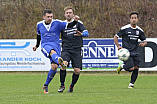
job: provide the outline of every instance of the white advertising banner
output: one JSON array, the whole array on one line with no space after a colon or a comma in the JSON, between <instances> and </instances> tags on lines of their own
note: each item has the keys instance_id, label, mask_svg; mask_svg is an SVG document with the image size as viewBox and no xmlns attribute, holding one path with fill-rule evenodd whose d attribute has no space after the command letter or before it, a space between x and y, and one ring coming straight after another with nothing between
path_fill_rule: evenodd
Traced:
<instances>
[{"instance_id":1,"label":"white advertising banner","mask_svg":"<svg viewBox=\"0 0 157 104\"><path fill-rule=\"evenodd\" d=\"M5 40L0 40L0 71L46 71L50 69L50 63L49 59L45 58L45 57L41 52L40 46L35 52L32 48L36 45L36 40L34 39L9 39L7 40L3 39Z\"/></svg>"},{"instance_id":2,"label":"white advertising banner","mask_svg":"<svg viewBox=\"0 0 157 104\"><path fill-rule=\"evenodd\" d=\"M141 67L138 69L141 71L157 71L157 38L147 38L147 45L144 49L144 54L143 52L139 53L143 55L140 56L142 56L141 63Z\"/></svg>"}]
</instances>

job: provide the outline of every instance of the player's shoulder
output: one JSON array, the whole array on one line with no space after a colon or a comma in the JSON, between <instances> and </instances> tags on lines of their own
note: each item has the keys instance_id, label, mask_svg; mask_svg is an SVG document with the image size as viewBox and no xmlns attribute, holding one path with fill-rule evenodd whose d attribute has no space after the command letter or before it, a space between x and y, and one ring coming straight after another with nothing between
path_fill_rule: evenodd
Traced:
<instances>
[{"instance_id":1,"label":"player's shoulder","mask_svg":"<svg viewBox=\"0 0 157 104\"><path fill-rule=\"evenodd\" d=\"M83 24L83 22L79 20L78 21L79 24ZM73 22L75 20L73 19L71 22ZM64 20L64 22L67 22L67 20Z\"/></svg>"},{"instance_id":2,"label":"player's shoulder","mask_svg":"<svg viewBox=\"0 0 157 104\"><path fill-rule=\"evenodd\" d=\"M78 23L83 24L83 22L79 20L78 19Z\"/></svg>"},{"instance_id":3,"label":"player's shoulder","mask_svg":"<svg viewBox=\"0 0 157 104\"><path fill-rule=\"evenodd\" d=\"M136 28L143 32L144 32L143 29L142 29L138 26L136 26Z\"/></svg>"},{"instance_id":4,"label":"player's shoulder","mask_svg":"<svg viewBox=\"0 0 157 104\"><path fill-rule=\"evenodd\" d=\"M38 22L37 21L37 25L41 24L45 21L43 20Z\"/></svg>"},{"instance_id":5,"label":"player's shoulder","mask_svg":"<svg viewBox=\"0 0 157 104\"><path fill-rule=\"evenodd\" d=\"M123 30L131 27L131 25L129 24L126 25L121 27L121 30Z\"/></svg>"},{"instance_id":6,"label":"player's shoulder","mask_svg":"<svg viewBox=\"0 0 157 104\"><path fill-rule=\"evenodd\" d=\"M64 22L64 21L57 19L53 19L53 22Z\"/></svg>"},{"instance_id":7,"label":"player's shoulder","mask_svg":"<svg viewBox=\"0 0 157 104\"><path fill-rule=\"evenodd\" d=\"M64 20L64 22L67 22L67 20Z\"/></svg>"}]
</instances>

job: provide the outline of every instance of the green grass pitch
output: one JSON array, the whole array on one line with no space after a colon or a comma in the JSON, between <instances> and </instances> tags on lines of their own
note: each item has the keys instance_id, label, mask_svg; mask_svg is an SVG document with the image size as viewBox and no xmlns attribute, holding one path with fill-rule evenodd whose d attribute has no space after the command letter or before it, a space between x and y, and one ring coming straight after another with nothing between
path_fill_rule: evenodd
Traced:
<instances>
[{"instance_id":1,"label":"green grass pitch","mask_svg":"<svg viewBox=\"0 0 157 104\"><path fill-rule=\"evenodd\" d=\"M57 91L60 85L59 78L59 74L58 72L52 81L49 86L49 94L44 94L43 91L42 87L44 83L47 76L47 73L37 73L33 72L25 73L5 73L1 72L0 75L0 104L157 104L157 75L155 74L139 74L139 76L136 83L135 84L135 88L133 89L129 89L127 88L130 80L130 73L123 73L119 75L111 73L106 72L100 73L95 73L89 74L85 73L81 73L78 82L75 86L74 91L73 93L67 93L71 79L72 73L68 73L66 79L65 85L66 89L63 93L58 93Z\"/></svg>"}]
</instances>

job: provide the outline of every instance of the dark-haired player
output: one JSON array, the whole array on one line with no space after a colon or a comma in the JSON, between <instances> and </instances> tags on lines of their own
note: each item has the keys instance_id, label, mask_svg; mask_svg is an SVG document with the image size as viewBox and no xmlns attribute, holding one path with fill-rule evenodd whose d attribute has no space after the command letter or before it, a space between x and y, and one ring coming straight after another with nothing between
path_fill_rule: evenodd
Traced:
<instances>
[{"instance_id":1,"label":"dark-haired player","mask_svg":"<svg viewBox=\"0 0 157 104\"><path fill-rule=\"evenodd\" d=\"M77 22L79 18L78 16L75 17L75 21L71 23L64 22L59 20L53 19L53 14L51 10L47 9L45 10L44 11L43 20L37 23L37 42L36 46L33 47L33 51L37 51L35 50L39 47L40 41L41 39L41 50L45 57L49 58L50 59L51 67L50 71L48 73L46 81L43 87L44 91L44 93L49 93L48 90L48 86L51 81L55 75L57 71L59 64L63 67L65 68L67 66L63 63L63 59L60 57L61 47L59 43L59 38L61 30L66 28L74 26Z\"/></svg>"},{"instance_id":2,"label":"dark-haired player","mask_svg":"<svg viewBox=\"0 0 157 104\"><path fill-rule=\"evenodd\" d=\"M73 92L74 85L75 85L78 80L80 72L81 69L82 71L82 51L81 47L83 46L83 41L82 37L86 37L90 34L88 32L81 21L78 21L76 25L71 28L67 28L63 30L62 30L61 34L62 44L62 48L61 57L63 58L65 65L68 65L70 61L72 62L72 66L74 70L72 77L72 81L69 88L68 92ZM70 22L74 21L74 9L72 7L68 6L64 8L64 14L66 18L66 22L70 23ZM65 88L64 81L65 83L66 72L66 68L65 70L62 66L60 72L60 79L61 85L59 89L58 88L58 92L63 92Z\"/></svg>"},{"instance_id":3,"label":"dark-haired player","mask_svg":"<svg viewBox=\"0 0 157 104\"><path fill-rule=\"evenodd\" d=\"M114 41L119 51L121 48L125 48L129 50L130 54L130 56L128 60L123 62L125 63L123 64L124 63L119 63L117 70L117 73L120 74L121 70L124 69L126 71L132 72L130 83L128 87L129 88L134 88L134 84L138 76L139 65L140 61L140 55L137 49L138 49L138 45L139 46L143 47L148 44L147 43L146 38L144 34L144 31L138 26L137 25L139 18L139 14L136 12L132 12L130 15L130 24L123 26L120 30L114 37ZM122 37L122 47L119 45L118 40L119 37ZM138 40L139 38L142 42L139 43Z\"/></svg>"}]
</instances>

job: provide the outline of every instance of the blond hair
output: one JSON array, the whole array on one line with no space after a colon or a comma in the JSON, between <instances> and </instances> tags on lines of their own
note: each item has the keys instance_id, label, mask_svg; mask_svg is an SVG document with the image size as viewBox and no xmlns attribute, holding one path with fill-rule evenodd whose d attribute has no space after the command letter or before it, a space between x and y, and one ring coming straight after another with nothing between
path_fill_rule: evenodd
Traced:
<instances>
[{"instance_id":1,"label":"blond hair","mask_svg":"<svg viewBox=\"0 0 157 104\"><path fill-rule=\"evenodd\" d=\"M74 8L72 6L68 6L64 8L64 12L67 10L72 9L73 13L75 12Z\"/></svg>"}]
</instances>

